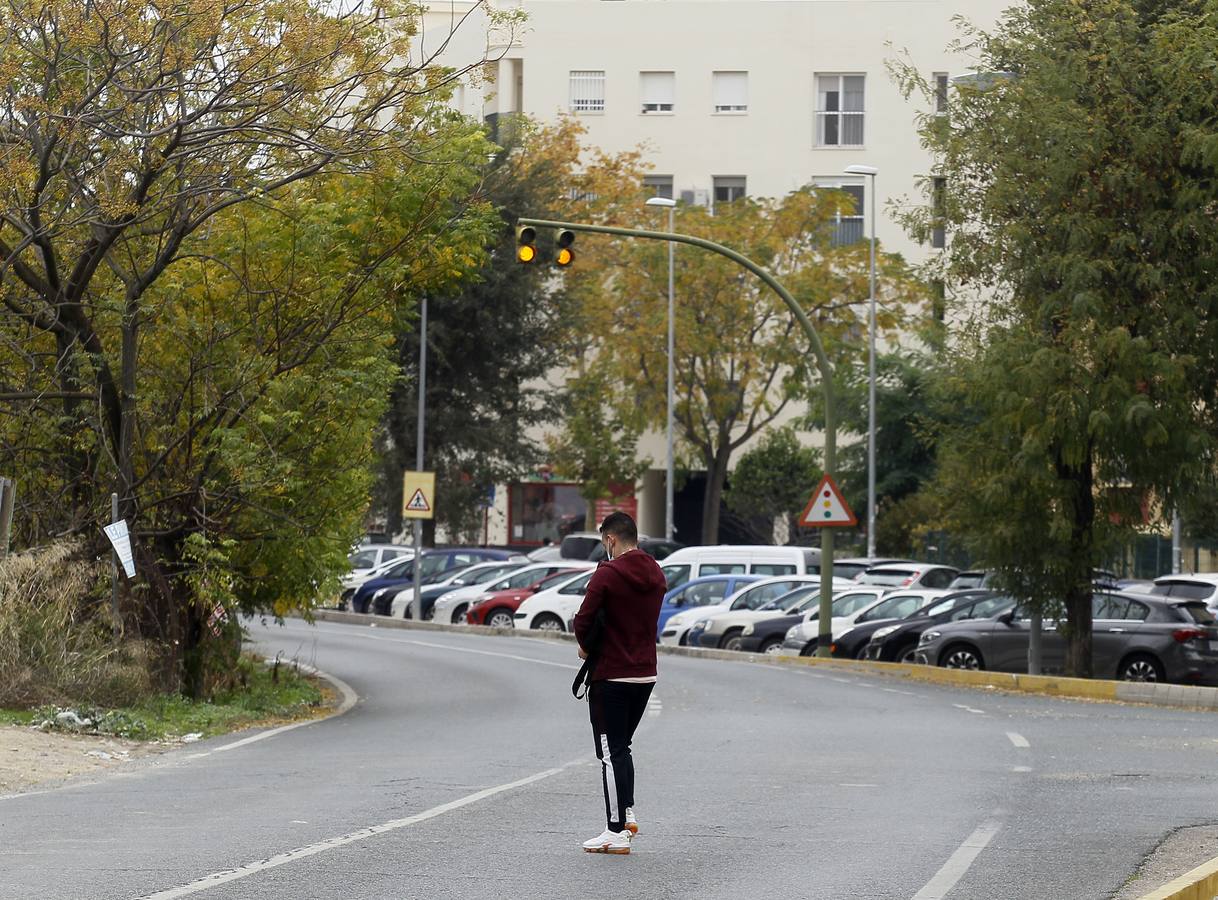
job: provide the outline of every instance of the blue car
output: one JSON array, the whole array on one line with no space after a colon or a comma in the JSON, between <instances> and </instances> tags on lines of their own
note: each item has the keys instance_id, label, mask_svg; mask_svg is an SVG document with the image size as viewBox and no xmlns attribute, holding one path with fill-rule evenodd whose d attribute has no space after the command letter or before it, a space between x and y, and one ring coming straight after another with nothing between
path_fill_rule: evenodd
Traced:
<instances>
[{"instance_id":1,"label":"blue car","mask_svg":"<svg viewBox=\"0 0 1218 900\"><path fill-rule=\"evenodd\" d=\"M706 576L694 579L673 588L666 593L660 610L657 631L657 642L668 619L677 613L691 608L721 603L744 585L758 580L764 576L757 575L732 574Z\"/></svg>"},{"instance_id":2,"label":"blue car","mask_svg":"<svg viewBox=\"0 0 1218 900\"><path fill-rule=\"evenodd\" d=\"M412 586L414 581L413 560L408 560L396 566L380 577L369 580L357 589L351 600L352 611L362 613L375 612L387 616L392 596L401 590ZM496 560L508 560L517 554L507 551L478 548L459 548L422 551L422 584L433 583L443 578L446 572L481 562Z\"/></svg>"}]
</instances>

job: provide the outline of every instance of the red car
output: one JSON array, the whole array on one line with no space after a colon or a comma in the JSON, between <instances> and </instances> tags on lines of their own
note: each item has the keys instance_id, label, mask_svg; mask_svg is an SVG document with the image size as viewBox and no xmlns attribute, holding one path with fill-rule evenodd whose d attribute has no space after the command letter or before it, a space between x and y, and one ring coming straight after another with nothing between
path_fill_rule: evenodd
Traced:
<instances>
[{"instance_id":1,"label":"red car","mask_svg":"<svg viewBox=\"0 0 1218 900\"><path fill-rule=\"evenodd\" d=\"M548 573L529 585L489 593L471 602L466 618L467 624L507 628L514 627L514 613L523 601L539 591L551 586L552 582L569 576L579 568L565 568Z\"/></svg>"}]
</instances>

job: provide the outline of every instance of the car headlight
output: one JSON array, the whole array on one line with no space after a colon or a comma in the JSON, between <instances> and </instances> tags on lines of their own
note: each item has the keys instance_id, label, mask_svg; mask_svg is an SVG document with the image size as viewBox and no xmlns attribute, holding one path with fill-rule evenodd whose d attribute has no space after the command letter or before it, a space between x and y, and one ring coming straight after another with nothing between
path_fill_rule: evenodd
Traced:
<instances>
[{"instance_id":1,"label":"car headlight","mask_svg":"<svg viewBox=\"0 0 1218 900\"><path fill-rule=\"evenodd\" d=\"M877 630L873 633L872 638L874 640L881 639L896 631L900 626L893 625L884 627Z\"/></svg>"},{"instance_id":2,"label":"car headlight","mask_svg":"<svg viewBox=\"0 0 1218 900\"><path fill-rule=\"evenodd\" d=\"M748 623L742 630L742 636L746 636L754 634L755 629L755 625L752 623Z\"/></svg>"},{"instance_id":3,"label":"car headlight","mask_svg":"<svg viewBox=\"0 0 1218 900\"><path fill-rule=\"evenodd\" d=\"M934 631L927 631L922 633L918 644L927 644L941 637L942 632Z\"/></svg>"},{"instance_id":4,"label":"car headlight","mask_svg":"<svg viewBox=\"0 0 1218 900\"><path fill-rule=\"evenodd\" d=\"M793 640L798 637L801 629L801 625L793 625L786 633L785 638L788 640Z\"/></svg>"}]
</instances>

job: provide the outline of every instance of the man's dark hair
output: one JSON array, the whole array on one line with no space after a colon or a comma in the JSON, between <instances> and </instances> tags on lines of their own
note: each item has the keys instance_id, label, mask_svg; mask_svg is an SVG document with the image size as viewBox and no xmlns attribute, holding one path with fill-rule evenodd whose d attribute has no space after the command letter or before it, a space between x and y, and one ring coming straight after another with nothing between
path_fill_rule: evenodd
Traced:
<instances>
[{"instance_id":1,"label":"man's dark hair","mask_svg":"<svg viewBox=\"0 0 1218 900\"><path fill-rule=\"evenodd\" d=\"M632 517L621 511L616 511L609 514L603 521L599 529L602 535L610 534L627 543L638 543L638 532L636 524Z\"/></svg>"}]
</instances>

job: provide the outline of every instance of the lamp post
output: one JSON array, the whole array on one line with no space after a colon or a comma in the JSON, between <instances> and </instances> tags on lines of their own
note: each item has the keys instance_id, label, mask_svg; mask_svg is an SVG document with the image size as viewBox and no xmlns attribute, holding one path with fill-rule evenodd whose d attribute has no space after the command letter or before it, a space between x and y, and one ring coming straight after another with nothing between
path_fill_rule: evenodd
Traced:
<instances>
[{"instance_id":1,"label":"lamp post","mask_svg":"<svg viewBox=\"0 0 1218 900\"><path fill-rule=\"evenodd\" d=\"M876 460L875 456L876 436L876 180L879 171L876 167L864 165L850 165L844 170L847 174L869 176L871 231L870 239L869 296L869 315L868 338L869 342L868 441L867 463L868 469L867 519L867 556L873 559L876 555L875 528L876 500Z\"/></svg>"},{"instance_id":2,"label":"lamp post","mask_svg":"<svg viewBox=\"0 0 1218 900\"><path fill-rule=\"evenodd\" d=\"M668 241L667 377L667 398L666 421L667 449L665 492L665 540L672 541L674 531L674 357L675 335L674 272L674 255L675 243ZM671 199L656 196L645 201L647 206L666 208L668 212L668 232L674 232L676 202Z\"/></svg>"}]
</instances>

